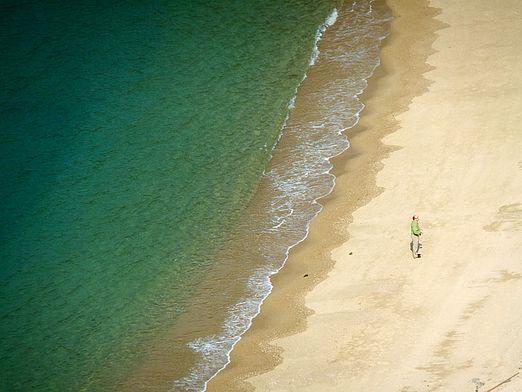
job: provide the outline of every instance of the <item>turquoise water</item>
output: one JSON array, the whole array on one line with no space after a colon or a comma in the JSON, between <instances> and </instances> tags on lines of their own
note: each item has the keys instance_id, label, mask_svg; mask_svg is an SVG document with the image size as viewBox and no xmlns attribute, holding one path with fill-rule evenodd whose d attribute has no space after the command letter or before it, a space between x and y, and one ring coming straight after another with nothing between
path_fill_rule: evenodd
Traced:
<instances>
[{"instance_id":1,"label":"turquoise water","mask_svg":"<svg viewBox=\"0 0 522 392\"><path fill-rule=\"evenodd\" d=\"M71 2L2 2L0 94L1 109L1 187L0 390L112 390L141 362L151 341L176 325L201 277L216 261L214 255L226 248L232 230L259 185L287 114L287 105L306 72L316 32L335 5L330 0L267 2L224 1L214 2L153 1L97 3Z\"/></svg>"}]
</instances>

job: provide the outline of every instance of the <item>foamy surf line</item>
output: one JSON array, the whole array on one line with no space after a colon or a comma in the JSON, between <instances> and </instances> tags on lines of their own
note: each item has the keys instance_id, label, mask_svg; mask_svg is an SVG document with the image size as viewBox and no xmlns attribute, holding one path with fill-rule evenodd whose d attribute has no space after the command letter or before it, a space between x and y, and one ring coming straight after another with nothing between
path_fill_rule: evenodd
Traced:
<instances>
[{"instance_id":1,"label":"foamy surf line","mask_svg":"<svg viewBox=\"0 0 522 392\"><path fill-rule=\"evenodd\" d=\"M230 363L230 354L243 335L251 326L254 319L260 312L262 304L272 291L271 276L279 272L286 263L290 250L304 240L308 236L309 226L308 222L305 235L300 241L289 247L281 266L275 270L259 268L249 280L247 289L252 296L237 303L228 311L229 315L224 323L223 334L197 339L187 344L194 351L202 354L206 360L199 362L187 376L174 382L174 390L180 387L188 391L206 391L208 382L212 379ZM321 26L317 29L309 62L309 66L313 66L317 60L319 53L318 44L327 28L331 27L337 19L338 11L334 8ZM204 383L201 389L196 385L201 374L209 374L212 366L210 358L214 359L224 352L225 361ZM286 125L290 112L294 107L296 97L300 86L307 77L306 72L288 104L288 110L283 124L279 133L279 140ZM238 324L238 319L244 322ZM272 149L276 148L277 142Z\"/></svg>"},{"instance_id":2,"label":"foamy surf line","mask_svg":"<svg viewBox=\"0 0 522 392\"><path fill-rule=\"evenodd\" d=\"M330 155L319 157L324 164L324 170L318 173L328 178L328 187L323 193L309 201L315 208L315 212L307 220L304 226L304 233L292 244L287 246L282 259L277 267L271 266L266 266L256 269L248 281L247 286L248 297L242 299L228 309L228 315L224 323L222 332L217 335L213 335L191 341L188 345L193 351L201 355L202 359L193 367L188 375L178 380L173 381L173 391L205 391L209 382L230 363L230 354L243 335L250 328L255 317L259 314L263 303L272 291L271 277L279 272L287 262L291 249L306 239L309 233L311 222L324 208L317 200L330 194L335 187L336 177L330 173L333 166L329 160L349 149L349 142L344 132L358 123L364 105L360 104L353 116L354 120L350 126L343 128L336 129L335 133L342 139ZM313 67L320 55L318 45L325 31L330 27L334 25L338 17L338 12L335 8L317 30L309 62L309 67ZM287 124L290 113L294 106L298 90L307 77L307 73L305 73L291 100L289 101L287 114L279 136L279 141ZM370 77L380 62L378 61L364 78L362 87L355 92L353 98L358 100L357 96L361 94L367 85L366 79ZM294 211L290 208L290 212L275 222L271 229L276 230L291 217ZM324 128L323 124L316 125L311 128ZM285 184L279 184L283 189ZM385 39L385 35L379 39Z\"/></svg>"}]
</instances>

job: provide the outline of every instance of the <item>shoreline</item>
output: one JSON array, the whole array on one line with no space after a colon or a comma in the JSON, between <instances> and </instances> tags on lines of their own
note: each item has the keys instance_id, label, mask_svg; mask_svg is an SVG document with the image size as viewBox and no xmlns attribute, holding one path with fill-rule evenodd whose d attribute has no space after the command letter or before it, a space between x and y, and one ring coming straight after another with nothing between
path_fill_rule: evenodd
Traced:
<instances>
[{"instance_id":1,"label":"shoreline","mask_svg":"<svg viewBox=\"0 0 522 392\"><path fill-rule=\"evenodd\" d=\"M139 364L125 381L124 387L129 391L142 380L166 384L171 381L175 390L205 388L208 382L227 365L230 352L258 313L259 306L273 288L269 278L286 263L288 251L307 238L310 223L322 208L317 201L330 193L335 183L330 160L349 148L348 139L338 130L350 128L357 123L362 106L358 97L379 62L378 47L386 35L390 14L379 0L374 4L383 8L371 8L366 1L346 12L345 7L341 8L346 16L335 24L338 12L335 7L317 28L306 72L288 105L288 111L277 146L273 149L269 166L265 170L265 174L244 214L243 222L231 235L235 244L224 249L216 257L221 260L205 273L209 281L238 282L237 287L230 290L230 294L214 293L211 307L209 301L199 300L195 296L189 312L180 316L182 326L198 326L199 336L193 333L185 346L173 349L167 344L157 344L146 360ZM355 46L359 51L358 62L338 55L341 48L348 53ZM177 361L172 353L180 353L194 364L183 368L184 361ZM365 45L357 46L357 35L365 31ZM201 328L206 319L220 321L209 328ZM171 341L174 341L181 330L175 327ZM259 268L251 271L245 263ZM186 338L190 332L185 330L182 334ZM339 37L353 37L338 41ZM204 280L200 287L207 287ZM337 104L331 105L333 98Z\"/></svg>"},{"instance_id":2,"label":"shoreline","mask_svg":"<svg viewBox=\"0 0 522 392\"><path fill-rule=\"evenodd\" d=\"M404 97L393 90L382 96L382 88L391 83L398 69L405 64L397 56L395 47L397 38L411 41L402 43L410 46L405 50L412 50L416 46L414 33L406 34L400 30L401 37L395 37L396 19L391 22L392 29L389 35L381 44L380 63L368 80L368 86L358 98L365 106L360 115L359 123L346 131L351 146L340 155L331 159L333 167L330 173L334 175L336 183L332 193L318 200L324 208L311 224L307 238L292 249L285 265L272 279L273 290L261 307L261 311L231 353L229 365L208 382L207 391L255 390L246 380L250 377L268 372L280 364L282 351L273 341L305 330L307 318L314 313L305 306L305 296L328 276L334 265L330 253L350 237L345 227L352 222L352 213L381 193L375 182L376 175L382 166L381 162L396 148L382 144L381 139L398 128L392 115L405 111L410 100L424 91L429 83L421 75L432 67L419 60L414 63L421 84L412 88L410 95L388 108L383 101ZM425 57L432 53L431 42L435 39L427 33L419 48ZM438 13L434 8L424 22L429 25L429 33L433 33L443 25L431 18ZM403 31L416 18L412 13L411 20L405 21ZM419 8L427 7L423 3ZM281 314L282 307L285 313Z\"/></svg>"},{"instance_id":3,"label":"shoreline","mask_svg":"<svg viewBox=\"0 0 522 392\"><path fill-rule=\"evenodd\" d=\"M352 147L333 161L337 184L332 193L321 201L325 208L310 226L309 237L292 251L284 269L272 279L274 288L252 325L232 353L230 365L209 384L209 391L248 390L365 390L422 391L473 390L522 391L522 316L513 310L522 308L522 277L520 232L522 228L522 160L522 137L516 126L522 121L522 79L520 69L522 55L515 38L522 33L522 6L512 1L503 8L494 8L488 1L454 3L444 0L409 3L404 0L389 0L394 16L391 33L381 48L381 63L360 100L366 105L358 125L347 132ZM408 220L412 213L419 213L425 233L423 259L414 263L407 248Z\"/></svg>"}]
</instances>

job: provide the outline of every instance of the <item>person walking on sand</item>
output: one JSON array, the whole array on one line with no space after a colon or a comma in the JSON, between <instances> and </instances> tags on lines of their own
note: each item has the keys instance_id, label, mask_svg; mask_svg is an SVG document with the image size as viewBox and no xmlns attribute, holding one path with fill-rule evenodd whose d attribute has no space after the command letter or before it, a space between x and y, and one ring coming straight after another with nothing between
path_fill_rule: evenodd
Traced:
<instances>
[{"instance_id":1,"label":"person walking on sand","mask_svg":"<svg viewBox=\"0 0 522 392\"><path fill-rule=\"evenodd\" d=\"M419 226L419 219L418 215L413 215L411 225L411 232L412 242L411 247L413 258L419 258L421 257L420 250L420 244L419 239L422 233L422 232Z\"/></svg>"}]
</instances>

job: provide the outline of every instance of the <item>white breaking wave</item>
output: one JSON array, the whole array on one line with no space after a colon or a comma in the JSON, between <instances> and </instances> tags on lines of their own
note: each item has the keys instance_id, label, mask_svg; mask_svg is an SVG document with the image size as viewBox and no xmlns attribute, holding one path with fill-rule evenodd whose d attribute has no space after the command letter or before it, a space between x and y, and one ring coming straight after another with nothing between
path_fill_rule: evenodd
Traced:
<instances>
[{"instance_id":1,"label":"white breaking wave","mask_svg":"<svg viewBox=\"0 0 522 392\"><path fill-rule=\"evenodd\" d=\"M356 125L364 106L357 98L367 86L367 80L379 64L378 49L380 42L387 34L376 35L373 49L377 48L377 58L369 62L369 68L359 75L357 80L348 80L340 87L336 86L329 95L322 97L321 105L330 109L325 118L315 119L299 130L303 134L302 145L297 145L289 156L297 159L288 161L284 169L273 168L263 175L277 195L266 207L271 218L266 227L260 229L265 234L277 237L286 233L290 243L266 244L272 252L274 247L282 257L256 269L247 283L247 296L228 308L221 333L194 340L188 346L201 356L201 360L195 365L187 376L173 382L173 390L192 391L196 392L205 391L209 381L228 365L233 348L252 324L253 319L259 314L262 303L272 291L271 276L277 273L286 263L290 250L304 240L308 235L311 222L324 208L317 200L331 193L335 185L335 176L330 173L332 166L330 159L345 151L350 145L344 131ZM310 67L316 63L320 55L318 45L325 31L336 23L339 11L335 8L317 30L309 62ZM371 27L389 20L385 18L374 20L371 14L372 0L366 3L368 8L362 7L359 2L354 2L349 12L360 12L362 22ZM307 77L306 73L289 102L287 114L278 139L277 146L284 132L296 132L296 129L287 129L290 113L294 108L298 89ZM334 54L327 59L344 64L360 60L360 52L350 57L349 53ZM347 113L341 102L349 98L351 111ZM318 182L322 183L310 192L310 181Z\"/></svg>"},{"instance_id":2,"label":"white breaking wave","mask_svg":"<svg viewBox=\"0 0 522 392\"><path fill-rule=\"evenodd\" d=\"M331 13L327 18L323 24L317 31L315 37L314 43L311 56L309 62L310 65L314 65L319 55L318 43L322 37L323 33L325 32L327 28L332 26L336 22L338 15L337 9L334 9Z\"/></svg>"}]
</instances>

